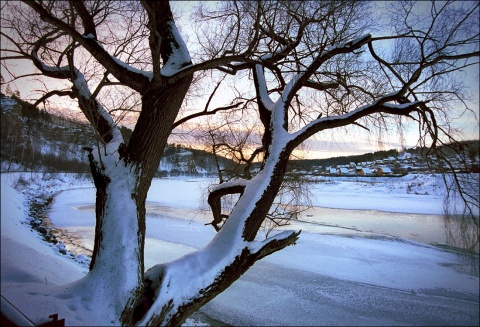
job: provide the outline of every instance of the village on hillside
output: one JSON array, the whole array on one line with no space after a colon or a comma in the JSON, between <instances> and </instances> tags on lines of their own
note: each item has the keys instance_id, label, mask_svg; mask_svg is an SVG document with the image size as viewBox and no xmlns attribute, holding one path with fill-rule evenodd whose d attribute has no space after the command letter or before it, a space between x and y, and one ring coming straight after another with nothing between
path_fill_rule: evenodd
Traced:
<instances>
[{"instance_id":1,"label":"village on hillside","mask_svg":"<svg viewBox=\"0 0 480 327\"><path fill-rule=\"evenodd\" d=\"M297 174L318 175L341 176L390 176L394 177L401 176L411 173L436 173L444 172L452 168L458 173L471 172L480 172L479 168L480 158L478 154L470 157L464 157L458 154L448 158L448 163L452 167L448 167L445 161L440 161L433 157L426 157L405 152L400 153L398 157L388 157L382 160L358 162L351 162L348 164L332 166L314 166L305 170L295 170L291 172Z\"/></svg>"}]
</instances>

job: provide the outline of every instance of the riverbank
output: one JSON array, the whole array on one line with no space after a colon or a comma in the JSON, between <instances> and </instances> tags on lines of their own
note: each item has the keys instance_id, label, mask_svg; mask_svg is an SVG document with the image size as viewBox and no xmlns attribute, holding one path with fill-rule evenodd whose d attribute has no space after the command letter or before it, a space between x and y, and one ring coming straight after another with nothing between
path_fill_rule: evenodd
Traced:
<instances>
[{"instance_id":1,"label":"riverbank","mask_svg":"<svg viewBox=\"0 0 480 327\"><path fill-rule=\"evenodd\" d=\"M258 263L230 288L204 307L201 312L219 321L234 325L290 325L295 324L340 325L478 325L478 277L471 271L461 255L440 250L424 244L397 239L313 234L303 232L297 245L274 254ZM67 256L60 256L52 246L42 241L37 234L30 231L30 225L22 224L27 214L22 197L10 187L7 191L13 195L4 196L4 178L2 173L2 293L34 319L41 319L45 313L56 309L61 318L68 317L66 325L89 325L94 320L96 324L111 325L109 321L103 321L101 314L78 307L74 310L49 291L52 286L73 281L87 272ZM215 233L201 222L194 219L177 219L160 214L147 227L146 255L156 262L167 261L202 246ZM191 194L178 192L178 181L154 181L163 187L159 190L153 185L152 203L161 198L162 206L172 204L198 211L198 199L192 196L200 191L188 180ZM176 184L177 193L163 194ZM77 267L77 273L70 272L68 267ZM66 269L59 268L65 261ZM81 215L74 218L84 221ZM79 187L71 183L70 188Z\"/></svg>"}]
</instances>

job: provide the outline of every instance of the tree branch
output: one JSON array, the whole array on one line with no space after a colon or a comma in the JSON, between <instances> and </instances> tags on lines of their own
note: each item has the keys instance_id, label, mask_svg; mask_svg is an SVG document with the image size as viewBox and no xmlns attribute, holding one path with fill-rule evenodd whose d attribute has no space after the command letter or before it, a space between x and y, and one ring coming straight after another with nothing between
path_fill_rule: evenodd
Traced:
<instances>
[{"instance_id":1,"label":"tree branch","mask_svg":"<svg viewBox=\"0 0 480 327\"><path fill-rule=\"evenodd\" d=\"M294 82L291 89L286 88L286 94L282 94L282 96L285 100L285 107L289 106L295 94L301 87L305 85L313 74L317 71L320 66L328 60L337 55L342 54L349 53L360 48L371 40L371 34L366 34L354 40L341 44L339 44L319 54L311 64L307 68L304 72L299 74L296 79L293 80Z\"/></svg>"},{"instance_id":2,"label":"tree branch","mask_svg":"<svg viewBox=\"0 0 480 327\"><path fill-rule=\"evenodd\" d=\"M228 218L228 215L221 214L221 198L226 195L235 194L242 194L245 188L245 183L238 180L221 184L212 190L209 194L208 198L208 202L211 208L213 216L213 220L210 224L214 227L217 232L221 229L218 226L224 218Z\"/></svg>"},{"instance_id":3,"label":"tree branch","mask_svg":"<svg viewBox=\"0 0 480 327\"><path fill-rule=\"evenodd\" d=\"M382 97L371 104L363 106L345 114L316 119L295 133L292 134L292 139L289 143L289 147L296 147L314 134L320 131L345 126L353 123L357 120L366 116L381 112L396 115L409 116L411 112L417 112L425 118L425 121L430 121L434 119L433 114L429 108L422 101L411 102L400 94L400 92L395 92ZM387 102L396 101L402 104L397 105ZM430 118L426 116L427 111L431 117Z\"/></svg>"},{"instance_id":4,"label":"tree branch","mask_svg":"<svg viewBox=\"0 0 480 327\"><path fill-rule=\"evenodd\" d=\"M131 88L141 93L145 91L149 83L149 78L143 73L134 71L131 67L110 55L97 41L94 37L95 36L89 37L89 35L84 36L78 32L72 27L66 23L50 14L42 5L43 4L31 1L23 1L25 3L37 12L42 20L49 23L66 33L82 46L93 56L113 75L120 81Z\"/></svg>"},{"instance_id":5,"label":"tree branch","mask_svg":"<svg viewBox=\"0 0 480 327\"><path fill-rule=\"evenodd\" d=\"M340 82L316 82L311 80L307 80L304 84L305 88L306 87L312 88L317 90L322 91L332 88L337 88L340 86Z\"/></svg>"},{"instance_id":6,"label":"tree branch","mask_svg":"<svg viewBox=\"0 0 480 327\"><path fill-rule=\"evenodd\" d=\"M84 27L84 33L83 33L85 36L90 34L96 39L97 39L97 35L96 28L93 18L88 11L83 1L75 0L76 1L69 0L70 4L75 8L81 19Z\"/></svg>"},{"instance_id":7,"label":"tree branch","mask_svg":"<svg viewBox=\"0 0 480 327\"><path fill-rule=\"evenodd\" d=\"M209 115L213 115L220 111L225 111L236 108L243 104L245 102L238 102L240 103L233 104L228 106L220 107L214 109L210 111L203 110L203 111L192 114L181 119L177 121L172 125L172 129L173 129L186 122L192 119L200 117Z\"/></svg>"},{"instance_id":8,"label":"tree branch","mask_svg":"<svg viewBox=\"0 0 480 327\"><path fill-rule=\"evenodd\" d=\"M41 97L32 104L32 107L36 107L41 103L52 96L70 96L68 97L73 98L75 97L73 92L71 91L66 91L54 90L49 92L48 92Z\"/></svg>"}]
</instances>

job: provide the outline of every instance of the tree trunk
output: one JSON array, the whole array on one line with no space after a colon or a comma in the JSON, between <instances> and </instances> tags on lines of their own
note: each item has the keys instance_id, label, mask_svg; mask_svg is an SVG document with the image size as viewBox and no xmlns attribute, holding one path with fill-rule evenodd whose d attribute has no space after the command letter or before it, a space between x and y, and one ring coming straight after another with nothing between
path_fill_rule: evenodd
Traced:
<instances>
[{"instance_id":1,"label":"tree trunk","mask_svg":"<svg viewBox=\"0 0 480 327\"><path fill-rule=\"evenodd\" d=\"M89 157L96 190L96 223L94 247L90 271L84 280L84 287L92 287L92 292L99 302L103 299L109 299L108 303L96 303L104 308L124 324L131 324L135 304L143 286L144 260L144 248L146 221L145 202L150 185L158 166L173 124L193 77L189 76L171 85L159 85L151 89L142 96L142 111L128 145L121 144L113 153L107 153L106 149L99 149L100 157L96 160L91 150Z\"/></svg>"}]
</instances>

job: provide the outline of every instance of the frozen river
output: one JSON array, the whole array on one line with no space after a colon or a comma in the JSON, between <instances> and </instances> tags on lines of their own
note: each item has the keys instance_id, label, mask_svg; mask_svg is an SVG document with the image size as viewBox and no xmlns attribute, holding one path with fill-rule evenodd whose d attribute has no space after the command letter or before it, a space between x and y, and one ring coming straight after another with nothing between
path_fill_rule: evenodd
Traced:
<instances>
[{"instance_id":1,"label":"frozen river","mask_svg":"<svg viewBox=\"0 0 480 327\"><path fill-rule=\"evenodd\" d=\"M286 227L303 231L297 244L274 254L257 263L243 276L228 289L202 308L197 315L212 324L216 321L233 325L479 325L478 277L472 270L467 257L457 253L448 252L425 244L446 244L443 215L420 213L389 212L372 209L361 210L316 207L299 216L299 220ZM154 264L171 260L205 245L216 234L211 226L204 226L212 218L199 208L202 190L209 183L205 180L193 181L155 180L147 200L146 269ZM93 245L94 215L93 205L95 192L90 187L62 192L56 197L49 214L52 223L63 230L79 247L75 250L91 249Z\"/></svg>"},{"instance_id":2,"label":"frozen river","mask_svg":"<svg viewBox=\"0 0 480 327\"><path fill-rule=\"evenodd\" d=\"M313 207L299 215L298 219L290 221L289 225L276 229L292 229L310 233L367 236L387 236L395 238L401 238L433 245L445 245L449 243L443 215L413 214L404 213L386 212L374 210L335 209L329 208ZM210 213L202 210L166 206L159 203L146 202L148 224L160 229L169 227L162 226L161 220L178 219L205 224L212 220ZM63 219L59 226L70 230L80 227L86 231L90 227L93 233L94 213L94 205L68 206L60 210L72 217L70 223L64 224ZM66 196L75 197L75 193L85 193L85 190L66 191ZM214 232L212 227L206 227L205 229ZM211 232L201 231L206 234L213 236ZM93 238L88 242L93 244Z\"/></svg>"},{"instance_id":3,"label":"frozen river","mask_svg":"<svg viewBox=\"0 0 480 327\"><path fill-rule=\"evenodd\" d=\"M433 245L449 245L450 239L447 235L453 231L447 228L442 214L411 213L403 212L393 212L369 209L347 209L315 206L299 215L297 220L291 220L290 225L281 228L300 230L309 233L366 236L385 236L410 240ZM176 242L174 237L162 236L158 234L162 229L169 229L171 224L182 226L186 222L172 222L178 219L188 221L191 228L193 222L200 223L195 225L204 241L195 245L203 247L214 234L213 228L209 226L200 226L208 223L212 220L211 215L202 202L202 191L208 184L208 180L154 180L152 188L148 195L146 207L148 232L147 236L168 238L168 241ZM74 233L81 237L82 243L86 248L91 249L93 245L93 227L95 223L94 211L95 191L92 187L65 191L56 197L50 216L54 225ZM332 195L336 199L340 198L336 195ZM182 198L176 197L180 193ZM377 199L370 200L383 202ZM416 208L410 208L413 212Z\"/></svg>"}]
</instances>

